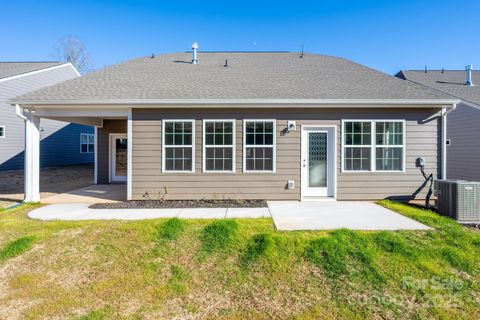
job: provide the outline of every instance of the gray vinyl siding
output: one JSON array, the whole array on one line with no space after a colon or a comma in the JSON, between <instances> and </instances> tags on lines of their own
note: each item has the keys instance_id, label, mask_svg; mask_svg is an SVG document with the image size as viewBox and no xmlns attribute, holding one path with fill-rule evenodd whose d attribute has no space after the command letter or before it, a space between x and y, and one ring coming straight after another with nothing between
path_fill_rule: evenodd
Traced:
<instances>
[{"instance_id":1,"label":"gray vinyl siding","mask_svg":"<svg viewBox=\"0 0 480 320\"><path fill-rule=\"evenodd\" d=\"M438 109L387 109L294 109L280 108L274 111L270 109L201 109L193 111L188 109L134 109L132 127L132 199L144 199L144 194L148 193L154 199L167 190L166 199L238 198L255 199L300 200L300 177L301 125L337 125L337 199L342 200L397 198L411 198L416 189L422 185L423 178L415 164L415 158L423 157L427 159L427 171L438 175L439 151L439 119L435 117L429 121L424 121L438 113ZM384 173L380 172L348 173L341 170L341 119L406 119L406 172ZM236 119L236 173L202 173L202 119ZM162 119L195 119L195 173L162 173ZM276 119L276 173L243 173L243 119ZM298 131L285 134L280 133L286 128L287 120L296 120ZM294 180L296 189L286 189L287 180ZM424 192L416 197L423 197Z\"/></svg>"},{"instance_id":2,"label":"gray vinyl siding","mask_svg":"<svg viewBox=\"0 0 480 320\"><path fill-rule=\"evenodd\" d=\"M97 184L109 184L110 156L110 134L119 133L127 133L127 120L104 120L103 126L98 128L97 129Z\"/></svg>"},{"instance_id":3,"label":"gray vinyl siding","mask_svg":"<svg viewBox=\"0 0 480 320\"><path fill-rule=\"evenodd\" d=\"M6 134L5 138L0 138L0 170L10 170L23 168L24 162L24 121L16 116L14 108L5 102L13 97L48 86L74 78L78 76L72 67L66 65L54 69L26 75L17 78L7 79L0 81L0 126L6 126ZM93 154L80 154L80 133L94 133L93 127L46 119L41 119L41 141L40 152L41 160L41 167L71 164L89 163L93 162L94 158Z\"/></svg>"},{"instance_id":4,"label":"gray vinyl siding","mask_svg":"<svg viewBox=\"0 0 480 320\"><path fill-rule=\"evenodd\" d=\"M447 136L451 141L451 145L447 147L447 178L452 179L460 179L480 181L480 108L475 108L462 103L456 106L458 108L447 116Z\"/></svg>"}]
</instances>

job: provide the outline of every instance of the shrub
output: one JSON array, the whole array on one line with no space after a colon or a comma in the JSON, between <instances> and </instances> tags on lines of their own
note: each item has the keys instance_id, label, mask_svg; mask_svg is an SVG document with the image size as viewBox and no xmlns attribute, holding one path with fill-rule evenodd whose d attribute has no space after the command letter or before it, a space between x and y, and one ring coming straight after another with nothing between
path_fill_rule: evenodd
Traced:
<instances>
[{"instance_id":1,"label":"shrub","mask_svg":"<svg viewBox=\"0 0 480 320\"><path fill-rule=\"evenodd\" d=\"M203 246L204 250L209 252L214 250L223 249L227 248L234 240L238 227L237 221L232 220L218 220L206 226L203 230L201 238L203 242Z\"/></svg>"}]
</instances>

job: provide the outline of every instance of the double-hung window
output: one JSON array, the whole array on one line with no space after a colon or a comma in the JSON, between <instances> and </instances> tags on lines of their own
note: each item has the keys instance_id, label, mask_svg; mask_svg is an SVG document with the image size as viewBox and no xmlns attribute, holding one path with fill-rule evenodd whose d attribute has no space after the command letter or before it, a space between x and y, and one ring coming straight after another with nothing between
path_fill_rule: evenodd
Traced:
<instances>
[{"instance_id":1,"label":"double-hung window","mask_svg":"<svg viewBox=\"0 0 480 320\"><path fill-rule=\"evenodd\" d=\"M245 172L275 172L276 163L275 162L276 155L275 138L275 120L244 120L244 153L243 157L244 169Z\"/></svg>"},{"instance_id":2,"label":"double-hung window","mask_svg":"<svg viewBox=\"0 0 480 320\"><path fill-rule=\"evenodd\" d=\"M343 171L404 171L405 147L405 122L400 120L354 121L346 120L342 124L343 132Z\"/></svg>"},{"instance_id":3,"label":"double-hung window","mask_svg":"<svg viewBox=\"0 0 480 320\"><path fill-rule=\"evenodd\" d=\"M95 142L94 135L92 134L81 133L80 136L80 153L94 153L94 144Z\"/></svg>"},{"instance_id":4,"label":"double-hung window","mask_svg":"<svg viewBox=\"0 0 480 320\"><path fill-rule=\"evenodd\" d=\"M194 136L195 126L195 120L163 120L163 149L162 153L163 155L162 172L194 172L194 158L195 160L194 144L195 134Z\"/></svg>"},{"instance_id":5,"label":"double-hung window","mask_svg":"<svg viewBox=\"0 0 480 320\"><path fill-rule=\"evenodd\" d=\"M204 120L203 127L203 141L204 145L203 156L203 167L205 172L235 172L235 120Z\"/></svg>"}]
</instances>

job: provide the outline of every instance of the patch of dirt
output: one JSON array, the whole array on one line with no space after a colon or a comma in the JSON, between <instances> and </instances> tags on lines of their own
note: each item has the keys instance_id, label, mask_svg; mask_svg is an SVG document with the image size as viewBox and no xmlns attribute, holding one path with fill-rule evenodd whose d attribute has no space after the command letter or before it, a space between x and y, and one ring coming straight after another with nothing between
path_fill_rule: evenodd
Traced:
<instances>
[{"instance_id":1,"label":"patch of dirt","mask_svg":"<svg viewBox=\"0 0 480 320\"><path fill-rule=\"evenodd\" d=\"M96 203L89 206L89 208L96 209L115 209L138 208L254 208L267 207L267 202L264 200L167 200L163 201L157 200L136 200L132 201L127 201L112 203Z\"/></svg>"},{"instance_id":2,"label":"patch of dirt","mask_svg":"<svg viewBox=\"0 0 480 320\"><path fill-rule=\"evenodd\" d=\"M93 164L79 164L81 165L64 166L45 168L40 168L40 189L42 198L84 187L92 184L93 180L94 168ZM23 170L14 170L10 171L0 171L0 202L15 202L23 200L24 184L24 174Z\"/></svg>"}]
</instances>

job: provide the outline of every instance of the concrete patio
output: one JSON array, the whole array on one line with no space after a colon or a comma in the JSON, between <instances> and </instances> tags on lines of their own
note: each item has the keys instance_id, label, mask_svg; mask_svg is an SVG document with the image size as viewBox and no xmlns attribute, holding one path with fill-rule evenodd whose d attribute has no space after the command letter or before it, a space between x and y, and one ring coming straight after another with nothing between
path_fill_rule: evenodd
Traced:
<instances>
[{"instance_id":1,"label":"concrete patio","mask_svg":"<svg viewBox=\"0 0 480 320\"><path fill-rule=\"evenodd\" d=\"M45 204L81 203L108 203L121 201L125 201L127 192L126 188L126 184L100 184L98 185L92 185L82 188L73 190L68 192L62 193L47 197L41 199L41 202Z\"/></svg>"},{"instance_id":2,"label":"concrete patio","mask_svg":"<svg viewBox=\"0 0 480 320\"><path fill-rule=\"evenodd\" d=\"M432 228L371 202L361 201L320 201L316 202L278 201L270 201L268 205L275 225L278 230L329 230L343 228L355 230L427 230Z\"/></svg>"}]
</instances>

